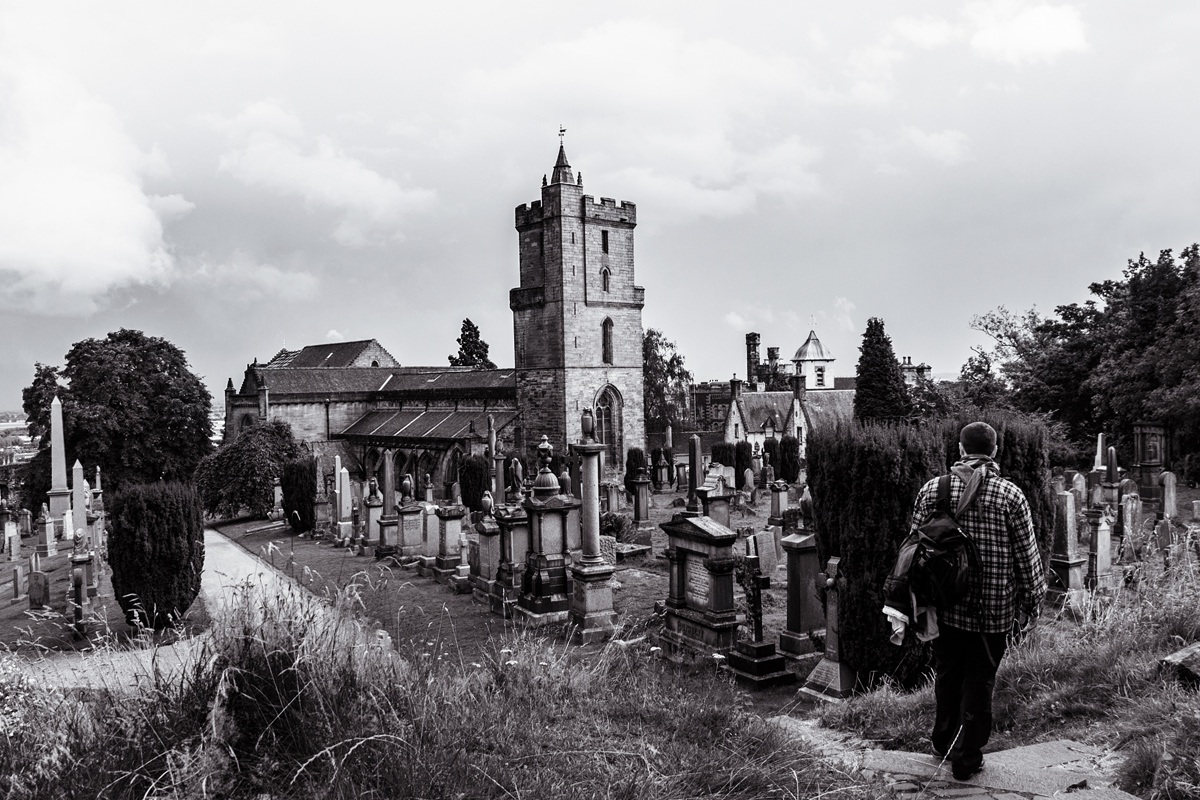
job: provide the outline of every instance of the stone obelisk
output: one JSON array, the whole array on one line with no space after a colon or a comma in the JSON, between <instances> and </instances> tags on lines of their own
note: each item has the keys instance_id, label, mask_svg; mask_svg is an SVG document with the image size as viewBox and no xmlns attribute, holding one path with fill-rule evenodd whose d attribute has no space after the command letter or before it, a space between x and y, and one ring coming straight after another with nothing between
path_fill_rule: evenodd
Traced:
<instances>
[{"instance_id":1,"label":"stone obelisk","mask_svg":"<svg viewBox=\"0 0 1200 800\"><path fill-rule=\"evenodd\" d=\"M52 480L49 492L49 513L56 526L56 534L62 535L62 523L64 514L71 506L71 493L68 487L64 438L62 404L56 395L51 404L51 442ZM72 535L73 531L64 535Z\"/></svg>"}]
</instances>

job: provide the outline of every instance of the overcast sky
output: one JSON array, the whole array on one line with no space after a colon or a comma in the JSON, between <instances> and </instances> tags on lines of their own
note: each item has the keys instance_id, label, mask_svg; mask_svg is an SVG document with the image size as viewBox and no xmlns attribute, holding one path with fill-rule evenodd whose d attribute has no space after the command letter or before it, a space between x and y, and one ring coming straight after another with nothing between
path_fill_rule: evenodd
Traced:
<instances>
[{"instance_id":1,"label":"overcast sky","mask_svg":"<svg viewBox=\"0 0 1200 800\"><path fill-rule=\"evenodd\" d=\"M518 283L514 206L537 199L565 125L567 154L589 194L637 202L636 271L647 295L643 322L675 341L698 380L745 376L744 333L754 330L789 358L812 327L835 356L834 375L853 375L867 318L883 317L897 353L954 374L983 337L967 328L971 317L1003 305L1015 310L1083 301L1088 282L1119 277L1127 259L1200 240L1200 150L1197 146L1200 6L1190 0L1149 4L1001 2L683 3L30 3L0 2L0 368L0 408L18 408L36 360L60 365L72 342L127 326L178 344L215 395L253 359L323 341L377 338L403 364L446 364L465 316L477 322L497 364L513 364L508 290Z\"/></svg>"}]
</instances>

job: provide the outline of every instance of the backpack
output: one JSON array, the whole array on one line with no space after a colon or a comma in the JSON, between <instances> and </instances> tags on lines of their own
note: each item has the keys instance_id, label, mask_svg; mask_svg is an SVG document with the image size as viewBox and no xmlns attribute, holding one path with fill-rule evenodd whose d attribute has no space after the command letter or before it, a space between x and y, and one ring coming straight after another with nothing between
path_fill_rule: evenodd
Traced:
<instances>
[{"instance_id":1,"label":"backpack","mask_svg":"<svg viewBox=\"0 0 1200 800\"><path fill-rule=\"evenodd\" d=\"M908 575L909 586L919 604L944 609L954 605L969 595L972 574L978 570L980 562L976 543L963 532L950 508L950 474L939 478L936 510L930 519L909 536L916 540ZM961 514L975 498L963 496L956 513Z\"/></svg>"}]
</instances>

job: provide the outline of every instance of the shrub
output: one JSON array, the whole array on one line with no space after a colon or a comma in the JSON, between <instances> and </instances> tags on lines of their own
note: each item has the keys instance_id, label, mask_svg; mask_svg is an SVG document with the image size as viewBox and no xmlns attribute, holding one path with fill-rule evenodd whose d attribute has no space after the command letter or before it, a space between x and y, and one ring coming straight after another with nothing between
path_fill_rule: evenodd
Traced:
<instances>
[{"instance_id":1,"label":"shrub","mask_svg":"<svg viewBox=\"0 0 1200 800\"><path fill-rule=\"evenodd\" d=\"M713 444L711 450L711 458L712 462L718 463L723 466L734 467L736 455L734 443L721 441Z\"/></svg>"},{"instance_id":2,"label":"shrub","mask_svg":"<svg viewBox=\"0 0 1200 800\"><path fill-rule=\"evenodd\" d=\"M780 458L780 443L778 439L772 438L767 438L764 443L763 447L764 461L764 470L768 462L774 471L776 478L781 480L780 471L781 467Z\"/></svg>"},{"instance_id":3,"label":"shrub","mask_svg":"<svg viewBox=\"0 0 1200 800\"><path fill-rule=\"evenodd\" d=\"M296 533L312 530L315 525L316 477L316 460L309 455L288 462L284 465L281 476L282 506L287 520Z\"/></svg>"},{"instance_id":4,"label":"shrub","mask_svg":"<svg viewBox=\"0 0 1200 800\"><path fill-rule=\"evenodd\" d=\"M650 453L648 466L650 473L650 477L654 480L657 486L657 468L660 460L665 460L662 448L653 448Z\"/></svg>"},{"instance_id":5,"label":"shrub","mask_svg":"<svg viewBox=\"0 0 1200 800\"><path fill-rule=\"evenodd\" d=\"M778 479L791 483L796 483L799 478L801 467L799 451L799 440L794 436L788 433L779 442L779 462L776 466L776 475Z\"/></svg>"},{"instance_id":6,"label":"shrub","mask_svg":"<svg viewBox=\"0 0 1200 800\"><path fill-rule=\"evenodd\" d=\"M633 447L627 451L625 466L624 486L626 490L630 495L634 495L636 491L635 481L642 469L647 469L647 476L648 478L647 460L645 452L641 448Z\"/></svg>"},{"instance_id":7,"label":"shrub","mask_svg":"<svg viewBox=\"0 0 1200 800\"><path fill-rule=\"evenodd\" d=\"M753 448L750 442L745 440L736 442L734 460L736 489L741 489L746 488L744 479L745 470L752 467L753 453Z\"/></svg>"},{"instance_id":8,"label":"shrub","mask_svg":"<svg viewBox=\"0 0 1200 800\"><path fill-rule=\"evenodd\" d=\"M667 472L668 482L673 484L675 481L675 473L674 452L673 448L663 448L663 455L667 465Z\"/></svg>"},{"instance_id":9,"label":"shrub","mask_svg":"<svg viewBox=\"0 0 1200 800\"><path fill-rule=\"evenodd\" d=\"M461 462L459 470L459 481L463 504L472 511L481 511L484 492L488 490L488 484L489 472L487 459L479 455L473 455L466 458Z\"/></svg>"},{"instance_id":10,"label":"shrub","mask_svg":"<svg viewBox=\"0 0 1200 800\"><path fill-rule=\"evenodd\" d=\"M600 535L611 536L621 543L633 543L636 537L637 530L630 517L614 512L603 512L600 517Z\"/></svg>"},{"instance_id":11,"label":"shrub","mask_svg":"<svg viewBox=\"0 0 1200 800\"><path fill-rule=\"evenodd\" d=\"M253 425L241 432L236 439L224 445L217 451L201 460L195 472L196 485L203 499L204 510L211 514L227 517L237 516L244 509L254 516L265 516L274 506L274 481L281 476L283 465L299 456L299 449L288 424L280 419Z\"/></svg>"},{"instance_id":12,"label":"shrub","mask_svg":"<svg viewBox=\"0 0 1200 800\"><path fill-rule=\"evenodd\" d=\"M177 621L189 608L199 592L204 556L202 505L198 493L189 483L159 482L151 484L135 485L115 493L110 507L113 527L109 542L109 560L112 571L112 585L118 602L132 623L160 629Z\"/></svg>"}]
</instances>

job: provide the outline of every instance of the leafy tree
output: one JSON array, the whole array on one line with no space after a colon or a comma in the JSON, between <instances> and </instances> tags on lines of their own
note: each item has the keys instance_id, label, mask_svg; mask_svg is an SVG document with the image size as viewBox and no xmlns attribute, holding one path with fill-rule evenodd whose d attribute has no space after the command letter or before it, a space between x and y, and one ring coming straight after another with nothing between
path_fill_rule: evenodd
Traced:
<instances>
[{"instance_id":1,"label":"leafy tree","mask_svg":"<svg viewBox=\"0 0 1200 800\"><path fill-rule=\"evenodd\" d=\"M643 370L645 419L648 432L664 432L669 420L677 432L686 428L688 401L688 388L692 380L692 374L686 369L683 356L679 354L674 343L666 339L661 331L651 328L646 330L643 339Z\"/></svg>"},{"instance_id":2,"label":"leafy tree","mask_svg":"<svg viewBox=\"0 0 1200 800\"><path fill-rule=\"evenodd\" d=\"M66 458L68 466L78 458L89 472L96 465L102 469L106 488L114 491L127 484L189 479L197 464L211 450L210 423L211 397L199 378L190 371L184 352L164 339L124 328L101 339L88 338L74 344L66 355L63 369L37 363L33 383L23 391L23 404L31 429L41 436L39 448L49 449L50 402L57 392L63 406ZM28 508L39 508L50 485L50 460L48 454L26 467L24 500Z\"/></svg>"},{"instance_id":3,"label":"leafy tree","mask_svg":"<svg viewBox=\"0 0 1200 800\"><path fill-rule=\"evenodd\" d=\"M961 391L954 384L945 381L935 382L925 377L918 377L917 381L909 388L909 393L913 417L934 418L956 414L962 407Z\"/></svg>"},{"instance_id":4,"label":"leafy tree","mask_svg":"<svg viewBox=\"0 0 1200 800\"><path fill-rule=\"evenodd\" d=\"M971 356L961 369L959 380L963 398L969 405L979 408L1007 407L1009 391L1003 380L995 369L992 356L980 348Z\"/></svg>"},{"instance_id":5,"label":"leafy tree","mask_svg":"<svg viewBox=\"0 0 1200 800\"><path fill-rule=\"evenodd\" d=\"M458 354L449 356L450 366L465 366L480 369L495 369L496 365L489 359L489 346L481 337L480 330L469 318L465 318L462 323L460 335L457 340L459 347Z\"/></svg>"},{"instance_id":6,"label":"leafy tree","mask_svg":"<svg viewBox=\"0 0 1200 800\"><path fill-rule=\"evenodd\" d=\"M203 500L205 512L225 517L235 517L245 509L253 516L265 516L274 506L274 481L281 477L285 464L299 456L299 449L288 423L279 419L251 426L202 461L195 471L195 480Z\"/></svg>"},{"instance_id":7,"label":"leafy tree","mask_svg":"<svg viewBox=\"0 0 1200 800\"><path fill-rule=\"evenodd\" d=\"M201 504L198 494L190 484L175 482L158 482L144 485L128 485L115 493L109 504L113 529L108 544L113 588L117 600L131 622L159 629L174 623L186 612L199 593L205 553Z\"/></svg>"},{"instance_id":8,"label":"leafy tree","mask_svg":"<svg viewBox=\"0 0 1200 800\"><path fill-rule=\"evenodd\" d=\"M854 402L854 417L862 422L897 420L908 417L911 407L904 379L882 320L878 318L870 318L864 333L856 373L857 381Z\"/></svg>"}]
</instances>

